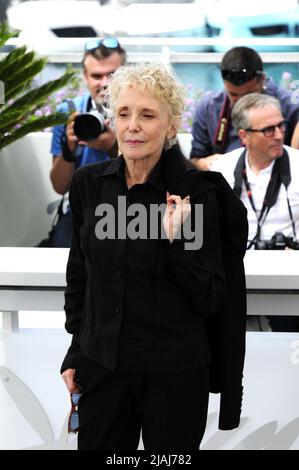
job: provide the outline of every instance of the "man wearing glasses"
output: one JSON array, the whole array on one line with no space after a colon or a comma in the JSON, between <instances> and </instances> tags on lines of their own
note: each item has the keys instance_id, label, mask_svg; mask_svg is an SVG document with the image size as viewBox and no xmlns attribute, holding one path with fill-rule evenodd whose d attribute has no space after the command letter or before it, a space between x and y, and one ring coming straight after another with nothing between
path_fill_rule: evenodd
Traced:
<instances>
[{"instance_id":1,"label":"man wearing glasses","mask_svg":"<svg viewBox=\"0 0 299 470\"><path fill-rule=\"evenodd\" d=\"M192 132L193 139L190 157L198 168L202 170L209 170L213 161L223 154L241 146L239 137L231 122L231 111L237 101L246 94L256 92L276 97L280 102L283 114L288 121L288 127L285 133L285 143L290 145L293 133L299 118L299 108L297 104L292 104L290 92L275 85L271 79L266 79L261 58L257 52L250 48L244 47L236 47L229 50L223 57L221 64L221 73L224 85L224 90L220 92L208 92L199 103L194 118Z\"/></svg>"},{"instance_id":2,"label":"man wearing glasses","mask_svg":"<svg viewBox=\"0 0 299 470\"><path fill-rule=\"evenodd\" d=\"M98 109L105 109L105 94L109 78L115 70L126 62L126 54L116 38L94 39L85 44L85 51L82 63L84 76L88 91L82 95L63 103L59 108L63 112L69 113L74 112L67 126L59 125L54 127L51 148L51 152L53 156L53 163L50 176L53 187L57 193L63 195L68 192L73 175L76 169L86 164L105 160L116 157L118 152L115 133L110 126L109 119L104 120L105 130L92 140L85 141L78 138L74 131L74 118L80 114L89 112ZM68 206L64 211L60 210L58 221L52 235L51 246L60 247L70 247L71 221L70 211Z\"/></svg>"},{"instance_id":3,"label":"man wearing glasses","mask_svg":"<svg viewBox=\"0 0 299 470\"><path fill-rule=\"evenodd\" d=\"M232 123L244 147L236 149L220 157L212 163L211 169L222 173L230 185L240 197L247 209L249 228L249 236L247 249L299 249L299 244L297 238L299 234L299 151L284 144L284 139L287 128L287 123L282 115L280 103L276 98L258 93L252 93L243 97L237 102L232 111ZM278 316L269 318L270 327L274 331L299 331L299 317Z\"/></svg>"}]
</instances>

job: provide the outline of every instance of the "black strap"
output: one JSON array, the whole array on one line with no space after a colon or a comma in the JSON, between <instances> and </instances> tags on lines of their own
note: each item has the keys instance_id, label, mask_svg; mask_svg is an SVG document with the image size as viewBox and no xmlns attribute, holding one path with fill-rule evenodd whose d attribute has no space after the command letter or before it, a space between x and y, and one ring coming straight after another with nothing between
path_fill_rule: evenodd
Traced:
<instances>
[{"instance_id":1,"label":"black strap","mask_svg":"<svg viewBox=\"0 0 299 470\"><path fill-rule=\"evenodd\" d=\"M68 146L67 137L65 132L64 132L61 137L61 146L63 159L68 162L75 162L77 159L76 155L72 152L70 150Z\"/></svg>"},{"instance_id":2,"label":"black strap","mask_svg":"<svg viewBox=\"0 0 299 470\"><path fill-rule=\"evenodd\" d=\"M283 148L283 156L277 159L279 161L280 167L280 178L286 189L287 189L291 181L290 165L289 158L288 154L285 148Z\"/></svg>"},{"instance_id":3,"label":"black strap","mask_svg":"<svg viewBox=\"0 0 299 470\"><path fill-rule=\"evenodd\" d=\"M282 161L280 162L281 172L280 174L282 183L283 183L286 189L288 209L292 225L293 232L295 241L297 238L296 229L291 207L288 195L288 187L291 181L290 164L288 154L284 148L284 152L286 153L287 158L281 159Z\"/></svg>"},{"instance_id":4,"label":"black strap","mask_svg":"<svg viewBox=\"0 0 299 470\"><path fill-rule=\"evenodd\" d=\"M229 99L227 95L226 94L225 98L220 114L217 127L215 134L214 141L214 145L220 147L220 150L223 150L225 146L227 140L228 130L230 125L231 115L231 104Z\"/></svg>"},{"instance_id":5,"label":"black strap","mask_svg":"<svg viewBox=\"0 0 299 470\"><path fill-rule=\"evenodd\" d=\"M71 99L66 99L63 101L65 101L68 107L69 114L70 113L72 113L76 111L77 110L75 106L74 101Z\"/></svg>"},{"instance_id":6,"label":"black strap","mask_svg":"<svg viewBox=\"0 0 299 470\"><path fill-rule=\"evenodd\" d=\"M251 205L257 217L257 231L254 239L250 241L247 249L249 249L260 237L261 228L270 210L276 203L281 184L285 184L286 192L291 180L289 157L285 147L283 150L283 155L275 160L272 170L271 176L267 187L261 211L258 217L257 214L257 210L255 206L247 176L245 160L246 154L246 148L240 156L234 171L235 182L234 183L234 190L240 198L242 191L242 183L244 182L247 191L247 195ZM295 238L296 238L296 234L295 225L289 200L287 193L287 200L289 213Z\"/></svg>"},{"instance_id":7,"label":"black strap","mask_svg":"<svg viewBox=\"0 0 299 470\"><path fill-rule=\"evenodd\" d=\"M291 180L289 158L287 151L283 148L283 155L275 160L272 171L271 176L269 181L264 199L263 205L269 208L273 207L277 201L277 199L280 188L281 183L283 183L287 190ZM234 185L234 190L240 198L242 191L242 184L244 180L245 187L249 187L249 192L250 190L249 182L247 178L246 169L245 159L246 155L246 148L240 156L234 171L234 176L235 180ZM249 199L253 199L251 193L249 195Z\"/></svg>"},{"instance_id":8,"label":"black strap","mask_svg":"<svg viewBox=\"0 0 299 470\"><path fill-rule=\"evenodd\" d=\"M234 185L233 189L240 198L241 196L242 190L243 176L244 168L246 168L245 161L247 149L245 148L243 152L241 154L236 165L234 172L234 179L235 177Z\"/></svg>"},{"instance_id":9,"label":"black strap","mask_svg":"<svg viewBox=\"0 0 299 470\"><path fill-rule=\"evenodd\" d=\"M68 162L75 162L77 158L70 150L68 146L67 138L66 133L66 126L65 124L64 131L64 132L61 137L61 141L62 155L64 160ZM68 107L68 111L70 114L76 111L76 108L73 100L71 99L67 99L65 100L64 100Z\"/></svg>"}]
</instances>

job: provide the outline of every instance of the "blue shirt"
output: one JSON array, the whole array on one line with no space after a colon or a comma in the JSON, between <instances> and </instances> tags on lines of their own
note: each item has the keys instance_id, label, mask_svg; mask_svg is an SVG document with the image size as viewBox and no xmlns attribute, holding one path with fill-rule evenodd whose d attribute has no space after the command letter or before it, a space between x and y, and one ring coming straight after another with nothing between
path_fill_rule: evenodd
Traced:
<instances>
[{"instance_id":1,"label":"blue shirt","mask_svg":"<svg viewBox=\"0 0 299 470\"><path fill-rule=\"evenodd\" d=\"M190 157L205 157L217 153L226 153L242 146L237 133L230 122L225 146L221 147L214 143L220 115L227 94L224 90L219 92L207 92L198 104L193 121L192 134L193 139ZM294 129L299 119L299 108L297 104L292 104L291 99L291 92L277 86L271 79L267 79L265 93L278 99L280 102L284 118L289 121L288 128L285 138L285 144L290 145L291 140Z\"/></svg>"},{"instance_id":2,"label":"blue shirt","mask_svg":"<svg viewBox=\"0 0 299 470\"><path fill-rule=\"evenodd\" d=\"M77 157L78 157L75 163L77 168L87 164L92 163L108 160L110 157L106 152L96 149L85 146L78 145L76 151ZM54 156L58 156L62 154L61 142L61 138L65 131L65 125L58 125L53 128L53 132L51 146L51 152ZM84 113L88 111L90 101L90 97L89 93L84 93L83 95L77 97L72 100L77 111ZM69 113L69 108L67 102L64 102L59 105L57 109L62 112Z\"/></svg>"}]
</instances>

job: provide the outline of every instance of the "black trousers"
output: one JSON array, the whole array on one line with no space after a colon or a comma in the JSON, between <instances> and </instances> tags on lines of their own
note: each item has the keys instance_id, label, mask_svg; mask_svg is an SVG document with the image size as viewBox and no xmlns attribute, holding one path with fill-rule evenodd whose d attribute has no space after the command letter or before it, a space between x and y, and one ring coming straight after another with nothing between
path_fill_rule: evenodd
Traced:
<instances>
[{"instance_id":1,"label":"black trousers","mask_svg":"<svg viewBox=\"0 0 299 470\"><path fill-rule=\"evenodd\" d=\"M121 371L112 372L83 358L79 368L78 376L82 390L82 396L79 402L79 417L78 450L137 450L141 431L145 450L198 450L205 430L207 416L209 389L209 366L178 373L166 374L144 374Z\"/></svg>"}]
</instances>

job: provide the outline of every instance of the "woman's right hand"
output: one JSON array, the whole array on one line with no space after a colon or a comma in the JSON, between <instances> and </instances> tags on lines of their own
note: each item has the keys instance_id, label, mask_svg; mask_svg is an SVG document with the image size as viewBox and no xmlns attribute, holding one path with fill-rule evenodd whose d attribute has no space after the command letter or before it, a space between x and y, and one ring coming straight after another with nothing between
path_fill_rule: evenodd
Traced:
<instances>
[{"instance_id":1,"label":"woman's right hand","mask_svg":"<svg viewBox=\"0 0 299 470\"><path fill-rule=\"evenodd\" d=\"M163 220L164 229L168 239L171 243L180 229L182 224L183 224L191 211L190 196L186 196L183 200L179 195L171 195L167 190L166 199L167 205Z\"/></svg>"},{"instance_id":2,"label":"woman's right hand","mask_svg":"<svg viewBox=\"0 0 299 470\"><path fill-rule=\"evenodd\" d=\"M71 368L67 369L62 373L62 377L70 394L75 393L80 393L80 389L75 381L76 371L75 369L69 369Z\"/></svg>"}]
</instances>

